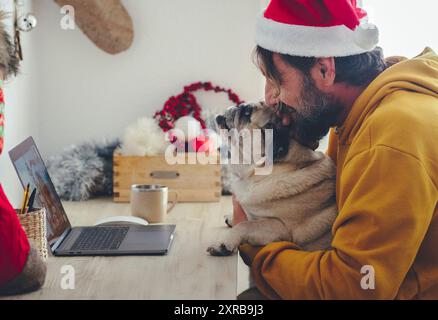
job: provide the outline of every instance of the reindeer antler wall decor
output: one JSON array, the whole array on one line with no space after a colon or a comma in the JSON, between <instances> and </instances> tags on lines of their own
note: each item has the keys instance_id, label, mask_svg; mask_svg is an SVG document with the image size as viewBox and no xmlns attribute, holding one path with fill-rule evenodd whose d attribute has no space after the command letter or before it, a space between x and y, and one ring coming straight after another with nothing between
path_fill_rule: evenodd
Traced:
<instances>
[{"instance_id":1,"label":"reindeer antler wall decor","mask_svg":"<svg viewBox=\"0 0 438 320\"><path fill-rule=\"evenodd\" d=\"M104 51L111 54L116 54L126 50L130 47L133 41L134 32L132 19L120 0L55 0L56 3L62 7L66 5L71 5L75 10L75 20L76 24L91 41L98 47Z\"/></svg>"}]
</instances>

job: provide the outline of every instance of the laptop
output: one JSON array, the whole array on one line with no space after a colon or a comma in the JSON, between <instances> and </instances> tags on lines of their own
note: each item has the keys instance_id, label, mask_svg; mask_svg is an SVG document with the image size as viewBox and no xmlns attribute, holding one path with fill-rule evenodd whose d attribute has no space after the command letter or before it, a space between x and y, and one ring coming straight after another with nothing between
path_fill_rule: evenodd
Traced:
<instances>
[{"instance_id":1,"label":"laptop","mask_svg":"<svg viewBox=\"0 0 438 320\"><path fill-rule=\"evenodd\" d=\"M32 137L30 137L9 152L10 157L23 187L30 183L30 190L37 189L34 207L45 207L47 216L47 239L53 256L88 256L107 255L111 256L120 255L163 255L168 253L174 238L176 225L119 225L72 227L58 195L55 189L43 160Z\"/></svg>"}]
</instances>

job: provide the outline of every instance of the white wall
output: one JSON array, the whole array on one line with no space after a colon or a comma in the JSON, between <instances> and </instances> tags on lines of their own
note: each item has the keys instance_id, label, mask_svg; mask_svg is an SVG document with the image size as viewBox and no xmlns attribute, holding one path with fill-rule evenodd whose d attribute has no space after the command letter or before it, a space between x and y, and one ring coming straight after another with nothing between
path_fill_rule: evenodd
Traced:
<instances>
[{"instance_id":1,"label":"white wall","mask_svg":"<svg viewBox=\"0 0 438 320\"><path fill-rule=\"evenodd\" d=\"M438 28L438 22L436 17L438 10L438 1L434 0L421 0L411 1L389 0L363 0L364 7L370 15L370 21L378 26L380 34L380 46L384 49L385 56L400 55L411 58L418 55L427 45L438 52L438 38L437 34Z\"/></svg>"},{"instance_id":2,"label":"white wall","mask_svg":"<svg viewBox=\"0 0 438 320\"><path fill-rule=\"evenodd\" d=\"M411 1L389 0L363 0L363 6L368 13L371 23L374 23L379 29L379 46L383 48L385 56L399 55L411 58L421 53L423 49L427 46L438 52L438 22L436 16L438 9L438 1L434 0L421 0ZM327 137L320 142L320 150L325 151L328 146L328 141Z\"/></svg>"},{"instance_id":3,"label":"white wall","mask_svg":"<svg viewBox=\"0 0 438 320\"><path fill-rule=\"evenodd\" d=\"M21 66L21 72L17 78L12 78L4 84L5 103L5 144L3 153L0 157L0 182L11 202L15 205L20 203L22 195L22 189L14 169L6 152L30 135L39 137L38 133L39 115L37 99L37 83L36 62L35 39L31 31L30 33L21 35L24 54L24 60ZM0 9L9 12L13 12L13 0L2 0L0 3ZM23 1L24 4L23 11L31 11L31 1ZM8 19L6 22L8 26L11 26L12 20Z\"/></svg>"},{"instance_id":4,"label":"white wall","mask_svg":"<svg viewBox=\"0 0 438 320\"><path fill-rule=\"evenodd\" d=\"M184 85L199 80L205 81L209 80L216 84L234 89L245 101L263 98L262 79L251 59L251 53L254 46L254 30L256 14L260 12L260 2L252 0L187 0L183 1L167 0L124 0L124 4L134 20L135 36L133 45L127 52L114 56L102 52L79 31L63 31L59 26L60 17L59 8L53 1L35 1L35 9L39 22L35 35L40 54L38 63L41 76L39 83L39 110L41 114L39 145L43 155L48 156L58 152L70 144L105 137L116 137L122 134L126 126L142 116L150 116L161 108L169 96L180 93ZM220 98L210 98L201 94L201 105L206 107L210 104L221 104L225 107L231 104L224 96Z\"/></svg>"},{"instance_id":5,"label":"white wall","mask_svg":"<svg viewBox=\"0 0 438 320\"><path fill-rule=\"evenodd\" d=\"M6 152L29 135L33 135L45 157L61 151L63 147L86 140L120 136L126 126L139 117L152 114L159 109L170 95L179 93L183 85L197 80L210 80L220 85L233 88L246 100L256 100L263 97L263 80L249 57L253 48L255 17L266 4L268 0L187 0L183 1L167 0L123 0L134 21L135 39L132 47L123 54L112 56L100 51L79 31L62 31L59 25L60 18L59 7L51 0L36 0L33 6L39 23L37 29L28 34L22 34L25 58L20 76L5 86L6 106L6 129L5 152L0 157L0 181L13 202L18 204L21 196L19 183ZM411 57L417 54L427 45L438 51L437 23L434 15L438 10L438 2L431 0L418 0L414 2L390 0L364 0L365 7L369 10L371 18L379 27L381 35L381 45L387 55L399 54ZM203 106L229 104L224 97L216 98L200 94L200 101ZM0 0L0 4L11 8L12 0ZM30 0L25 0L26 6L30 6Z\"/></svg>"}]
</instances>

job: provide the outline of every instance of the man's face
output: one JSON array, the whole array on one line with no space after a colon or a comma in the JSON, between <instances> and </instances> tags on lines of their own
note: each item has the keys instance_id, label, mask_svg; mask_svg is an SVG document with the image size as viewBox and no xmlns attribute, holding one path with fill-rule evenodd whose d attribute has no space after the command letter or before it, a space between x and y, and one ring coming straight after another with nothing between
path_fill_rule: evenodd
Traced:
<instances>
[{"instance_id":1,"label":"man's face","mask_svg":"<svg viewBox=\"0 0 438 320\"><path fill-rule=\"evenodd\" d=\"M317 87L314 80L311 75L316 73L311 70L308 74L304 74L299 70L291 66L281 59L279 55L274 54L273 61L281 79L279 86L275 85L272 80L266 78L265 93L265 100L267 104L278 109L279 115L283 117L283 124L286 125L293 121L294 130L298 138L304 141L318 141L328 133L330 127L334 126L339 116L343 109L343 105L330 93L324 92Z\"/></svg>"}]
</instances>

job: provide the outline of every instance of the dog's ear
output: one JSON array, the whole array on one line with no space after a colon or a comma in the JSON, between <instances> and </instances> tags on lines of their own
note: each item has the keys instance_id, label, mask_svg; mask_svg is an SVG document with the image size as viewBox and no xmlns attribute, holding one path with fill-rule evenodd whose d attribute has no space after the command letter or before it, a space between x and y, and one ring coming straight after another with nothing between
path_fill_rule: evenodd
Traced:
<instances>
[{"instance_id":1,"label":"dog's ear","mask_svg":"<svg viewBox=\"0 0 438 320\"><path fill-rule=\"evenodd\" d=\"M302 137L295 134L292 138L302 145L313 150L314 152L319 146L319 141L317 140L312 140L305 137Z\"/></svg>"},{"instance_id":2,"label":"dog's ear","mask_svg":"<svg viewBox=\"0 0 438 320\"><path fill-rule=\"evenodd\" d=\"M215 121L217 126L221 129L226 127L226 119L224 115L220 114L218 114L217 116L216 114Z\"/></svg>"},{"instance_id":3,"label":"dog's ear","mask_svg":"<svg viewBox=\"0 0 438 320\"><path fill-rule=\"evenodd\" d=\"M313 150L314 152L319 146L319 141L312 141L307 144L305 145L307 146Z\"/></svg>"},{"instance_id":4,"label":"dog's ear","mask_svg":"<svg viewBox=\"0 0 438 320\"><path fill-rule=\"evenodd\" d=\"M290 137L289 130L286 128L278 128L272 127L273 131L273 161L275 161L283 158L289 153Z\"/></svg>"}]
</instances>

